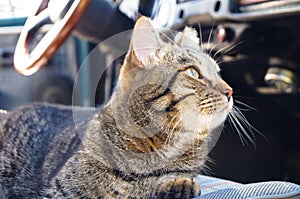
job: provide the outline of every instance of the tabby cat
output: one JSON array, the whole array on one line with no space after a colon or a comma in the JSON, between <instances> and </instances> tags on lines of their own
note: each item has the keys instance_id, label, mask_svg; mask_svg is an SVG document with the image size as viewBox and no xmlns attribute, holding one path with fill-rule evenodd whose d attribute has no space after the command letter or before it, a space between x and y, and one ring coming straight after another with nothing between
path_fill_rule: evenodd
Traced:
<instances>
[{"instance_id":1,"label":"tabby cat","mask_svg":"<svg viewBox=\"0 0 300 199\"><path fill-rule=\"evenodd\" d=\"M195 30L187 27L175 36L173 42L166 41L162 32L158 32L148 18L142 16L137 22L133 31L130 47L121 70L117 86L109 102L91 118L84 109L78 108L82 122L75 125L72 116L74 108L56 105L38 104L28 105L8 114L3 114L0 129L0 198L192 198L200 195L200 188L194 177L201 171L207 158L209 143L213 130L223 124L233 105L232 90L221 78L218 73L220 69L214 60L202 51L199 45L199 39Z\"/></svg>"}]
</instances>

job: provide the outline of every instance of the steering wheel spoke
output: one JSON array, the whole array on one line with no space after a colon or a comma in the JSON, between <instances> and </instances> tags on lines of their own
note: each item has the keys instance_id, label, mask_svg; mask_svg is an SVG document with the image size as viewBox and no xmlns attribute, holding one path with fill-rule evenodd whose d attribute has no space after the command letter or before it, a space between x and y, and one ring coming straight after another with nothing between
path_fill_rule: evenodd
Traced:
<instances>
[{"instance_id":1,"label":"steering wheel spoke","mask_svg":"<svg viewBox=\"0 0 300 199\"><path fill-rule=\"evenodd\" d=\"M25 26L29 29L27 30L29 34L35 33L43 26L47 24L53 24L50 18L49 11L50 10L46 9L42 11L42 12L35 16L29 18L29 19L25 22L29 24Z\"/></svg>"}]
</instances>

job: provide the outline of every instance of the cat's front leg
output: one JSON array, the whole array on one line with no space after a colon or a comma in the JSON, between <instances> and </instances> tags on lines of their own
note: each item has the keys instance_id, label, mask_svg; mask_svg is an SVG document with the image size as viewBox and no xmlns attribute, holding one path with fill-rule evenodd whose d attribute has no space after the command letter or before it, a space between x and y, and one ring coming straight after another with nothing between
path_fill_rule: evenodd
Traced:
<instances>
[{"instance_id":1,"label":"cat's front leg","mask_svg":"<svg viewBox=\"0 0 300 199\"><path fill-rule=\"evenodd\" d=\"M186 178L182 177L180 178L168 179L161 185L157 192L157 198L162 199L188 199L196 197L200 195L201 194L199 184L191 178Z\"/></svg>"}]
</instances>

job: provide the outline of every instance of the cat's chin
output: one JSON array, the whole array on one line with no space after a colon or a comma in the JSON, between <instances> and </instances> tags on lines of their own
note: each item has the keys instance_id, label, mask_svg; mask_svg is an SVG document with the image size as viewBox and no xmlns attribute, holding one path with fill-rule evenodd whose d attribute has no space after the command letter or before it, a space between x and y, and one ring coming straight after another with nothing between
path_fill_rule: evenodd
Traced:
<instances>
[{"instance_id":1,"label":"cat's chin","mask_svg":"<svg viewBox=\"0 0 300 199\"><path fill-rule=\"evenodd\" d=\"M210 130L212 130L216 128L217 127L218 127L224 123L226 119L228 114L227 111L228 110L223 110L225 111L219 112L214 114L213 117L210 127Z\"/></svg>"},{"instance_id":2,"label":"cat's chin","mask_svg":"<svg viewBox=\"0 0 300 199\"><path fill-rule=\"evenodd\" d=\"M212 119L213 117L209 130L212 130L218 127L224 123L228 115L232 110L233 106L233 98L231 97L226 106L225 108L220 111L213 114Z\"/></svg>"},{"instance_id":3,"label":"cat's chin","mask_svg":"<svg viewBox=\"0 0 300 199\"><path fill-rule=\"evenodd\" d=\"M218 127L224 123L228 114L226 109L223 110L223 111L212 113L214 114L209 115L203 114L199 115L198 113L194 112L189 112L188 116L184 114L183 117L183 125L186 130L193 132L202 132L207 131L209 132Z\"/></svg>"}]
</instances>

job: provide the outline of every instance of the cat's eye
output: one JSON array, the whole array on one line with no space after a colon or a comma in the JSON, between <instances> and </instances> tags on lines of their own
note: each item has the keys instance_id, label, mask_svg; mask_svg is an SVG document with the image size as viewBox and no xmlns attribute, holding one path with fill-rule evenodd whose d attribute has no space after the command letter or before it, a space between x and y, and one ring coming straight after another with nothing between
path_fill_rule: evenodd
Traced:
<instances>
[{"instance_id":1,"label":"cat's eye","mask_svg":"<svg viewBox=\"0 0 300 199\"><path fill-rule=\"evenodd\" d=\"M200 78L200 75L198 71L193 67L190 67L185 70L186 74L192 77L197 79Z\"/></svg>"}]
</instances>

